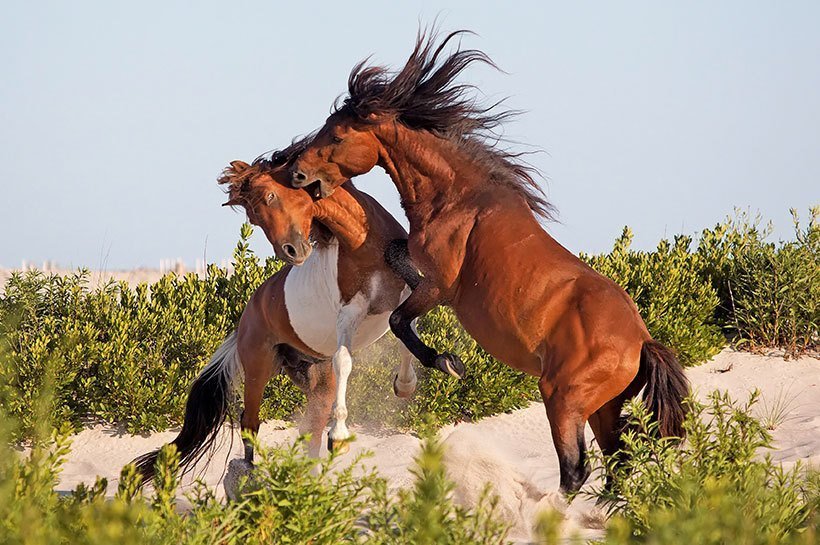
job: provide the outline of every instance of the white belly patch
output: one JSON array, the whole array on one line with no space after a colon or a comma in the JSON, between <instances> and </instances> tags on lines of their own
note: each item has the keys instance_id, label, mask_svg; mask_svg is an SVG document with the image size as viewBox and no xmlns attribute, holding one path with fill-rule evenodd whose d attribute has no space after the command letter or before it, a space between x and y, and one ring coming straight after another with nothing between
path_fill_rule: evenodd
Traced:
<instances>
[{"instance_id":1,"label":"white belly patch","mask_svg":"<svg viewBox=\"0 0 820 545\"><path fill-rule=\"evenodd\" d=\"M285 305L288 312L290 323L299 339L314 351L329 357L337 350L337 320L343 304L338 284L338 243L334 242L326 247L316 247L303 265L291 269L286 278L284 287ZM373 343L386 333L389 328L388 320L390 311L378 315L366 316L353 336L352 350L357 350Z\"/></svg>"}]
</instances>

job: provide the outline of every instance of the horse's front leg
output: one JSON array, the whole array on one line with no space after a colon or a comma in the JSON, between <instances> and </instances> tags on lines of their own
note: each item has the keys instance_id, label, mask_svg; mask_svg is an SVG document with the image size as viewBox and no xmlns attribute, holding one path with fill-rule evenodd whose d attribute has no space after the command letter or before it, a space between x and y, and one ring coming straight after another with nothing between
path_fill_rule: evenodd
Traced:
<instances>
[{"instance_id":1,"label":"horse's front leg","mask_svg":"<svg viewBox=\"0 0 820 545\"><path fill-rule=\"evenodd\" d=\"M437 369L459 379L463 376L465 369L463 364L458 356L447 353L439 354L432 348L428 346L419 338L414 326L415 319L431 310L442 302L440 291L427 277L422 277L420 282L411 294L391 315L389 321L392 332L405 346L425 367Z\"/></svg>"},{"instance_id":2,"label":"horse's front leg","mask_svg":"<svg viewBox=\"0 0 820 545\"><path fill-rule=\"evenodd\" d=\"M342 307L337 319L337 349L332 358L332 365L336 380L335 400L333 404L331 426L328 435L328 450L342 452L348 449L351 435L346 425L346 419L348 415L346 404L346 395L347 383L352 367L352 341L359 326L366 316L369 305L365 297L361 294L357 294L349 303Z\"/></svg>"}]
</instances>

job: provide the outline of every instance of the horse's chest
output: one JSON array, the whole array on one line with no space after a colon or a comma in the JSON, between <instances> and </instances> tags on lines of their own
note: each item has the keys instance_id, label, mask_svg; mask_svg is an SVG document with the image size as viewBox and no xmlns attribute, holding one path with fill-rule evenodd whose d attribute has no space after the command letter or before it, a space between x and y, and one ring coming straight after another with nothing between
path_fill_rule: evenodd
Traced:
<instances>
[{"instance_id":1,"label":"horse's chest","mask_svg":"<svg viewBox=\"0 0 820 545\"><path fill-rule=\"evenodd\" d=\"M293 267L286 278L284 288L285 302L291 326L301 341L317 353L329 356L337 350L337 322L339 314L344 304L338 282L338 244L333 244L323 248L315 248L309 259L301 267ZM390 312L380 314L364 316L353 336L352 350L363 348L381 337L389 329L388 320Z\"/></svg>"}]
</instances>

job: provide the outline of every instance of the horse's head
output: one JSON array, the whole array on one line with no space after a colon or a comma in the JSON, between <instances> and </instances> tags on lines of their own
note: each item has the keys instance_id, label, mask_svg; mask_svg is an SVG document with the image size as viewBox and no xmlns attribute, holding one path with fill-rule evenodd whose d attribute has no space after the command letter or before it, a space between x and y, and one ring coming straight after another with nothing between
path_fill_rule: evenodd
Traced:
<instances>
[{"instance_id":1,"label":"horse's head","mask_svg":"<svg viewBox=\"0 0 820 545\"><path fill-rule=\"evenodd\" d=\"M334 190L353 177L369 172L378 163L380 145L373 131L376 122L375 117L372 123L358 119L345 110L341 110L332 114L323 126L305 147L291 168L293 186L300 188L316 185L316 189L310 188L314 196L324 198L332 194Z\"/></svg>"},{"instance_id":2,"label":"horse's head","mask_svg":"<svg viewBox=\"0 0 820 545\"><path fill-rule=\"evenodd\" d=\"M245 209L249 222L261 227L279 258L293 265L301 265L311 254L312 248L310 237L314 214L313 201L309 194L303 190L290 188L290 175L285 166L270 166L261 161L250 165L242 161L233 161L223 172L218 180L219 184L228 184L229 200L222 206L241 206Z\"/></svg>"}]
</instances>

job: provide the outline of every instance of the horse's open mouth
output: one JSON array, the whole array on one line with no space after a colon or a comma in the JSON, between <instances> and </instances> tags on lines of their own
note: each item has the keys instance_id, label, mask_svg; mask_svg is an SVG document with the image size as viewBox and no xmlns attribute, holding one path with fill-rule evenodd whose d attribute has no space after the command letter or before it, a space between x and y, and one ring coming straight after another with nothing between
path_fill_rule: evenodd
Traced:
<instances>
[{"instance_id":1,"label":"horse's open mouth","mask_svg":"<svg viewBox=\"0 0 820 545\"><path fill-rule=\"evenodd\" d=\"M321 181L317 180L309 185L304 186L304 188L311 196L314 200L318 200L322 198L321 187Z\"/></svg>"}]
</instances>

